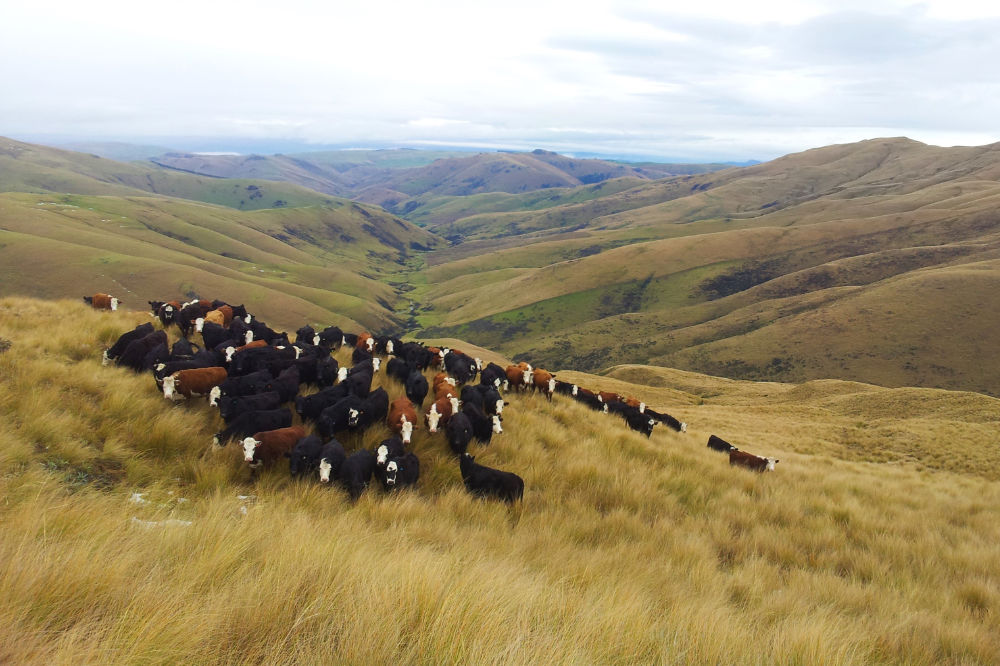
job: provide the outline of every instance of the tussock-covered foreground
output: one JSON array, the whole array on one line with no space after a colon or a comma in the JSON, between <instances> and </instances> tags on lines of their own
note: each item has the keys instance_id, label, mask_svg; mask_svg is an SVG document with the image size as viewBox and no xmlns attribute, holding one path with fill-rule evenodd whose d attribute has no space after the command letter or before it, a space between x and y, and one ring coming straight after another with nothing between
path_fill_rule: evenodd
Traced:
<instances>
[{"instance_id":1,"label":"tussock-covered foreground","mask_svg":"<svg viewBox=\"0 0 1000 666\"><path fill-rule=\"evenodd\" d=\"M0 299L0 337L13 342L0 361L0 662L398 663L995 663L1000 657L1000 466L995 449L999 401L975 394L885 389L841 382L788 385L721 381L688 373L621 368L613 378L574 376L585 385L630 386L630 392L690 423L687 435L658 429L649 440L566 399L511 395L502 433L489 447L471 446L479 461L516 472L525 479L525 501L514 509L468 496L442 436L418 431L413 442L423 470L417 490L388 495L370 488L354 506L342 491L307 480L292 482L284 468L269 470L252 483L235 450L209 450L219 419L205 404L170 405L154 391L153 378L99 365L100 350L146 315L93 312L75 303ZM724 456L704 448L712 432L752 452L781 458L777 471L763 475L729 467ZM351 446L373 444L388 431L376 428ZM938 437L943 455L928 444ZM389 383L391 398L403 387Z\"/></svg>"}]
</instances>

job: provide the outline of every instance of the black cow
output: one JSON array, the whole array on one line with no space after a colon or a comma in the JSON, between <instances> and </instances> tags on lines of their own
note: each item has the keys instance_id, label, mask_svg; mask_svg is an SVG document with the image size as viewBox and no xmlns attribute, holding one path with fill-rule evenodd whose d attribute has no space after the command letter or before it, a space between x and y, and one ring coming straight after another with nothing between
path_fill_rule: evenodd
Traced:
<instances>
[{"instance_id":1,"label":"black cow","mask_svg":"<svg viewBox=\"0 0 1000 666\"><path fill-rule=\"evenodd\" d=\"M281 395L282 403L293 400L298 394L300 385L299 376L299 370L297 366L293 365L280 373L270 385Z\"/></svg>"},{"instance_id":2,"label":"black cow","mask_svg":"<svg viewBox=\"0 0 1000 666\"><path fill-rule=\"evenodd\" d=\"M646 407L643 413L651 417L670 428L679 432L686 432L687 428L687 424L680 421L668 414L658 412L648 407Z\"/></svg>"},{"instance_id":3,"label":"black cow","mask_svg":"<svg viewBox=\"0 0 1000 666\"><path fill-rule=\"evenodd\" d=\"M290 410L286 408L249 412L242 414L236 418L222 431L216 434L213 439L214 445L223 446L232 438L236 436L249 436L255 433L289 427L292 425L292 415Z\"/></svg>"},{"instance_id":4,"label":"black cow","mask_svg":"<svg viewBox=\"0 0 1000 666\"><path fill-rule=\"evenodd\" d=\"M473 405L482 410L484 409L484 400L483 395L478 389L478 387L483 385L470 385L472 384L463 386L460 392L460 400L463 405Z\"/></svg>"},{"instance_id":5,"label":"black cow","mask_svg":"<svg viewBox=\"0 0 1000 666\"><path fill-rule=\"evenodd\" d=\"M579 392L571 397L576 401L579 402L596 411L607 412L607 406L598 396L588 393Z\"/></svg>"},{"instance_id":6,"label":"black cow","mask_svg":"<svg viewBox=\"0 0 1000 666\"><path fill-rule=\"evenodd\" d=\"M497 364L491 362L480 372L480 384L485 385L490 385L495 389L500 390L507 379L506 370Z\"/></svg>"},{"instance_id":7,"label":"black cow","mask_svg":"<svg viewBox=\"0 0 1000 666\"><path fill-rule=\"evenodd\" d=\"M377 468L375 473L382 483L385 490L392 490L415 485L419 477L419 460L413 452L408 452L401 456L390 458L384 468Z\"/></svg>"},{"instance_id":8,"label":"black cow","mask_svg":"<svg viewBox=\"0 0 1000 666\"><path fill-rule=\"evenodd\" d=\"M143 371L148 371L152 370L159 365L169 361L170 356L168 347L166 343L162 343L155 346L153 349L149 350L143 358L141 366Z\"/></svg>"},{"instance_id":9,"label":"black cow","mask_svg":"<svg viewBox=\"0 0 1000 666\"><path fill-rule=\"evenodd\" d=\"M252 331L254 340L264 340L270 345L277 345L283 343L287 345L290 344L287 337L287 333L280 333L272 329L263 322L253 318L249 324L251 332Z\"/></svg>"},{"instance_id":10,"label":"black cow","mask_svg":"<svg viewBox=\"0 0 1000 666\"><path fill-rule=\"evenodd\" d=\"M295 334L296 335L295 342L296 344L305 342L310 345L316 344L315 339L317 334L311 326L307 325L298 329Z\"/></svg>"},{"instance_id":11,"label":"black cow","mask_svg":"<svg viewBox=\"0 0 1000 666\"><path fill-rule=\"evenodd\" d=\"M475 377L477 370L477 366L474 359L463 353L449 352L444 359L445 368L456 380L458 384L464 384L469 382Z\"/></svg>"},{"instance_id":12,"label":"black cow","mask_svg":"<svg viewBox=\"0 0 1000 666\"><path fill-rule=\"evenodd\" d=\"M711 435L708 440L707 447L720 452L729 453L727 452L738 450L738 448L722 439L714 435Z\"/></svg>"},{"instance_id":13,"label":"black cow","mask_svg":"<svg viewBox=\"0 0 1000 666\"><path fill-rule=\"evenodd\" d=\"M382 441L376 450L376 465L384 469L390 458L394 458L399 457L405 454L405 447L402 440L398 437L393 437Z\"/></svg>"},{"instance_id":14,"label":"black cow","mask_svg":"<svg viewBox=\"0 0 1000 666\"><path fill-rule=\"evenodd\" d=\"M367 397L371 390L371 385L373 377L372 373L351 373L348 370L348 375L341 384L346 386L348 391L352 394L361 397Z\"/></svg>"},{"instance_id":15,"label":"black cow","mask_svg":"<svg viewBox=\"0 0 1000 666\"><path fill-rule=\"evenodd\" d=\"M320 481L327 484L331 478L338 478L342 466L346 458L346 456L343 446L335 439L331 439L321 449L318 467Z\"/></svg>"},{"instance_id":16,"label":"black cow","mask_svg":"<svg viewBox=\"0 0 1000 666\"><path fill-rule=\"evenodd\" d=\"M274 390L262 393L243 396L221 396L217 402L220 415L225 422L229 423L241 414L254 411L260 411L277 409L282 404L279 393Z\"/></svg>"},{"instance_id":17,"label":"black cow","mask_svg":"<svg viewBox=\"0 0 1000 666\"><path fill-rule=\"evenodd\" d=\"M171 360L186 360L190 359L201 350L198 346L192 343L188 339L180 338L171 347Z\"/></svg>"},{"instance_id":18,"label":"black cow","mask_svg":"<svg viewBox=\"0 0 1000 666\"><path fill-rule=\"evenodd\" d=\"M358 339L358 334L354 333L348 333L344 332L342 335L342 344L352 347L356 347Z\"/></svg>"},{"instance_id":19,"label":"black cow","mask_svg":"<svg viewBox=\"0 0 1000 666\"><path fill-rule=\"evenodd\" d=\"M255 394L274 390L273 384L274 378L267 369L240 376L230 376L217 387L213 389L209 396L209 405L215 405L220 397L225 396L235 397Z\"/></svg>"},{"instance_id":20,"label":"black cow","mask_svg":"<svg viewBox=\"0 0 1000 666\"><path fill-rule=\"evenodd\" d=\"M195 325L195 321L199 318L203 318L212 308L211 304L204 304L197 301L184 306L175 316L175 321L184 337L188 337L193 330Z\"/></svg>"},{"instance_id":21,"label":"black cow","mask_svg":"<svg viewBox=\"0 0 1000 666\"><path fill-rule=\"evenodd\" d=\"M131 342L141 339L154 332L153 324L148 322L138 326L132 330L121 335L114 344L103 353L102 365L106 365L112 361L117 359L125 350Z\"/></svg>"},{"instance_id":22,"label":"black cow","mask_svg":"<svg viewBox=\"0 0 1000 666\"><path fill-rule=\"evenodd\" d=\"M419 370L413 369L407 377L405 383L405 393L409 400L420 408L427 395L429 388L427 380Z\"/></svg>"},{"instance_id":23,"label":"black cow","mask_svg":"<svg viewBox=\"0 0 1000 666\"><path fill-rule=\"evenodd\" d=\"M317 430L322 437L329 438L340 432L357 427L359 418L365 405L365 400L356 395L349 395L322 411L317 420Z\"/></svg>"},{"instance_id":24,"label":"black cow","mask_svg":"<svg viewBox=\"0 0 1000 666\"><path fill-rule=\"evenodd\" d=\"M573 390L575 386L571 383L560 380L557 379L555 383L555 392L564 395L571 396L575 395Z\"/></svg>"},{"instance_id":25,"label":"black cow","mask_svg":"<svg viewBox=\"0 0 1000 666\"><path fill-rule=\"evenodd\" d=\"M371 361L373 357L372 353L362 348L355 348L352 353L352 362L355 366L364 361Z\"/></svg>"},{"instance_id":26,"label":"black cow","mask_svg":"<svg viewBox=\"0 0 1000 666\"><path fill-rule=\"evenodd\" d=\"M331 356L327 356L320 359L316 362L316 384L321 388L327 388L336 385L339 369L339 364L337 360Z\"/></svg>"},{"instance_id":27,"label":"black cow","mask_svg":"<svg viewBox=\"0 0 1000 666\"><path fill-rule=\"evenodd\" d=\"M366 429L372 425L386 420L388 414L389 398L387 393L383 388L379 387L371 392L365 399L363 408L359 420L358 427L361 429Z\"/></svg>"},{"instance_id":28,"label":"black cow","mask_svg":"<svg viewBox=\"0 0 1000 666\"><path fill-rule=\"evenodd\" d=\"M291 477L295 477L301 474L306 474L318 468L323 448L323 442L317 435L308 435L298 441L292 450L288 455L289 459L289 469Z\"/></svg>"},{"instance_id":29,"label":"black cow","mask_svg":"<svg viewBox=\"0 0 1000 666\"><path fill-rule=\"evenodd\" d=\"M494 497L510 503L523 499L524 483L519 475L481 465L475 462L475 458L465 452L460 459L460 469L465 487L472 494L479 497Z\"/></svg>"},{"instance_id":30,"label":"black cow","mask_svg":"<svg viewBox=\"0 0 1000 666\"><path fill-rule=\"evenodd\" d=\"M329 348L339 348L343 343L343 333L339 327L334 326L330 326L319 332L316 337L313 343Z\"/></svg>"},{"instance_id":31,"label":"black cow","mask_svg":"<svg viewBox=\"0 0 1000 666\"><path fill-rule=\"evenodd\" d=\"M333 405L350 394L347 385L342 383L307 396L300 396L295 399L295 409L303 421L316 421L324 409Z\"/></svg>"},{"instance_id":32,"label":"black cow","mask_svg":"<svg viewBox=\"0 0 1000 666\"><path fill-rule=\"evenodd\" d=\"M149 353L161 345L165 347L168 343L166 333L160 330L136 339L132 340L115 360L116 365L129 368L138 373L144 371L144 363Z\"/></svg>"},{"instance_id":33,"label":"black cow","mask_svg":"<svg viewBox=\"0 0 1000 666\"><path fill-rule=\"evenodd\" d=\"M640 432L650 437L657 420L647 415L639 413L637 409L633 412L628 412L624 414L625 421L630 429Z\"/></svg>"},{"instance_id":34,"label":"black cow","mask_svg":"<svg viewBox=\"0 0 1000 666\"><path fill-rule=\"evenodd\" d=\"M411 371L416 367L401 357L390 358L385 367L385 372L387 376L392 378L404 384Z\"/></svg>"},{"instance_id":35,"label":"black cow","mask_svg":"<svg viewBox=\"0 0 1000 666\"><path fill-rule=\"evenodd\" d=\"M243 343L233 339L229 329L213 322L207 321L203 323L201 333L206 348L215 348L228 341L235 346Z\"/></svg>"},{"instance_id":36,"label":"black cow","mask_svg":"<svg viewBox=\"0 0 1000 666\"><path fill-rule=\"evenodd\" d=\"M481 408L474 404L470 403L462 404L461 410L469 420L474 435L477 440L484 444L489 444L494 433L498 434L502 433L502 428L500 424L501 417L497 415L487 416Z\"/></svg>"},{"instance_id":37,"label":"black cow","mask_svg":"<svg viewBox=\"0 0 1000 666\"><path fill-rule=\"evenodd\" d=\"M341 468L339 478L342 485L349 494L352 501L356 501L360 496L367 486L374 472L376 455L371 451L363 449L354 452L345 460Z\"/></svg>"},{"instance_id":38,"label":"black cow","mask_svg":"<svg viewBox=\"0 0 1000 666\"><path fill-rule=\"evenodd\" d=\"M460 456L466 453L469 444L474 434L471 422L467 414L463 411L459 411L450 418L445 428L446 432L446 436L450 448L455 455Z\"/></svg>"}]
</instances>

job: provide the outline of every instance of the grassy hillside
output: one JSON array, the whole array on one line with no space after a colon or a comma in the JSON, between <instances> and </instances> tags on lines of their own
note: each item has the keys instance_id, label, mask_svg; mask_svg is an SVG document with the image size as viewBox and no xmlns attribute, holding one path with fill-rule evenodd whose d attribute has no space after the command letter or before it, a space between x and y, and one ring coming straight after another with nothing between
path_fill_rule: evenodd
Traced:
<instances>
[{"instance_id":1,"label":"grassy hillside","mask_svg":"<svg viewBox=\"0 0 1000 666\"><path fill-rule=\"evenodd\" d=\"M143 317L90 311L77 303L0 298L0 336L13 344L0 358L0 658L15 663L111 661L143 662L536 663L994 663L1000 653L1000 458L987 444L997 432L998 400L975 394L822 381L796 385L734 381L650 367L618 366L606 377L560 373L587 385L632 393L690 423L688 434L658 431L648 440L565 399L510 395L502 434L488 447L472 446L481 462L515 471L526 480L525 500L514 510L467 496L441 436L417 431L413 447L422 462L418 488L391 496L371 489L353 506L341 490L289 479L285 469L268 470L252 483L232 447L214 452L207 445L220 422L205 404L169 405L154 392L152 379L99 365L100 350ZM763 476L731 467L704 443L711 432L754 452L782 459L776 471ZM386 434L382 427L346 444L370 447Z\"/></svg>"},{"instance_id":2,"label":"grassy hillside","mask_svg":"<svg viewBox=\"0 0 1000 666\"><path fill-rule=\"evenodd\" d=\"M801 380L834 377L894 385L918 385L999 393L998 370L980 351L997 342L992 310L976 306L990 299L1000 234L1000 146L943 149L891 139L813 150L756 166L682 179L660 181L587 202L541 210L466 216L445 228L469 240L429 255L425 281L412 296L424 305L417 316L427 335L464 337L511 354L528 354L554 365L595 371L618 362L653 363L742 378Z\"/></svg>"},{"instance_id":3,"label":"grassy hillside","mask_svg":"<svg viewBox=\"0 0 1000 666\"><path fill-rule=\"evenodd\" d=\"M307 319L318 324L344 318L374 330L398 330L400 324L395 313L397 294L387 282L419 247L432 246L438 241L429 234L382 211L339 200L329 206L244 212L174 199L150 197L110 197L59 195L2 194L0 202L0 293L52 297L82 296L101 291L120 296L128 309L143 310L147 301L199 296L245 303L279 326Z\"/></svg>"}]
</instances>

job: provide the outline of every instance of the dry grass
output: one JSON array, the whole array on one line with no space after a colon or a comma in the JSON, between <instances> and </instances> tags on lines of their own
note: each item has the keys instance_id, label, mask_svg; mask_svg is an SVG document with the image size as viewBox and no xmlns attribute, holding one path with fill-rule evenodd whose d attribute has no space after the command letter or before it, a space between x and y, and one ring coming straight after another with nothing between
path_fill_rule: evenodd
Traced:
<instances>
[{"instance_id":1,"label":"dry grass","mask_svg":"<svg viewBox=\"0 0 1000 666\"><path fill-rule=\"evenodd\" d=\"M473 446L482 462L521 473L527 483L524 504L514 509L468 497L442 437L418 431L414 444L424 471L418 489L390 496L371 489L353 506L340 490L290 480L283 469L268 470L253 485L232 449L213 454L207 447L218 420L204 405L168 405L154 392L152 380L98 365L99 350L143 316L92 312L74 303L0 299L0 336L14 343L0 361L0 662L289 663L994 663L1000 658L1000 486L1000 463L982 450L995 444L980 431L997 405L967 394L927 391L918 396L888 395L866 385L759 385L649 369L628 369L641 384L606 378L693 424L688 435L659 430L648 440L561 397L511 396L502 434L488 448ZM947 432L949 456L969 461L969 473L929 461L882 463L843 458L824 441L847 420L881 419L885 430L862 444L903 451L920 403L932 406L920 419L929 431ZM733 468L704 446L709 431L781 461L776 472L761 476ZM381 426L353 445L369 445L386 433Z\"/></svg>"}]
</instances>

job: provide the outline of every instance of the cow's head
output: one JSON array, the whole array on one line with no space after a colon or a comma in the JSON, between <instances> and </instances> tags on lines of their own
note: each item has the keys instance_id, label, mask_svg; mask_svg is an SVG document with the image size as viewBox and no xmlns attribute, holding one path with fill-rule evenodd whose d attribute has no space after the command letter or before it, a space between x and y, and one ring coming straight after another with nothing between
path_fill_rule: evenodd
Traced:
<instances>
[{"instance_id":1,"label":"cow's head","mask_svg":"<svg viewBox=\"0 0 1000 666\"><path fill-rule=\"evenodd\" d=\"M386 350L387 354L393 354L394 352L394 344L392 340L391 339L387 341L386 346Z\"/></svg>"},{"instance_id":2,"label":"cow's head","mask_svg":"<svg viewBox=\"0 0 1000 666\"><path fill-rule=\"evenodd\" d=\"M387 445L381 444L376 450L376 464L381 466L386 464L388 460L389 449Z\"/></svg>"},{"instance_id":3,"label":"cow's head","mask_svg":"<svg viewBox=\"0 0 1000 666\"><path fill-rule=\"evenodd\" d=\"M551 378L550 380L549 378L547 392L551 394L555 391L556 380L555 378Z\"/></svg>"},{"instance_id":4,"label":"cow's head","mask_svg":"<svg viewBox=\"0 0 1000 666\"><path fill-rule=\"evenodd\" d=\"M504 404L506 404L502 398L496 400L495 413L498 415L502 414Z\"/></svg>"},{"instance_id":5,"label":"cow's head","mask_svg":"<svg viewBox=\"0 0 1000 666\"><path fill-rule=\"evenodd\" d=\"M481 372L483 366L482 361L480 358L476 357L474 360L477 370L477 371Z\"/></svg>"},{"instance_id":6,"label":"cow's head","mask_svg":"<svg viewBox=\"0 0 1000 666\"><path fill-rule=\"evenodd\" d=\"M230 346L225 348L225 359L226 363L230 363L237 348Z\"/></svg>"},{"instance_id":7,"label":"cow's head","mask_svg":"<svg viewBox=\"0 0 1000 666\"><path fill-rule=\"evenodd\" d=\"M339 368L337 378L338 383L345 381L348 375L348 369L347 366Z\"/></svg>"},{"instance_id":8,"label":"cow's head","mask_svg":"<svg viewBox=\"0 0 1000 666\"><path fill-rule=\"evenodd\" d=\"M249 463L253 463L256 449L260 446L261 442L251 437L247 437L242 441L245 462Z\"/></svg>"},{"instance_id":9,"label":"cow's head","mask_svg":"<svg viewBox=\"0 0 1000 666\"><path fill-rule=\"evenodd\" d=\"M578 386L574 384L573 386L572 384L571 395L573 396L577 396L578 394Z\"/></svg>"},{"instance_id":10,"label":"cow's head","mask_svg":"<svg viewBox=\"0 0 1000 666\"><path fill-rule=\"evenodd\" d=\"M528 385L532 385L532 371L528 370L523 370L522 380L523 384Z\"/></svg>"},{"instance_id":11,"label":"cow's head","mask_svg":"<svg viewBox=\"0 0 1000 666\"><path fill-rule=\"evenodd\" d=\"M332 465L325 457L320 459L318 468L320 481L327 484L330 480L330 476L332 469Z\"/></svg>"},{"instance_id":12,"label":"cow's head","mask_svg":"<svg viewBox=\"0 0 1000 666\"><path fill-rule=\"evenodd\" d=\"M402 421L400 435L404 444L410 444L411 441L414 424L408 420L404 415L401 419Z\"/></svg>"},{"instance_id":13,"label":"cow's head","mask_svg":"<svg viewBox=\"0 0 1000 666\"><path fill-rule=\"evenodd\" d=\"M640 413L644 413L645 411L646 406L644 402L640 402L639 407L639 409L638 407Z\"/></svg>"},{"instance_id":14,"label":"cow's head","mask_svg":"<svg viewBox=\"0 0 1000 666\"><path fill-rule=\"evenodd\" d=\"M381 363L381 358L375 357L372 358L373 372L375 373L379 372Z\"/></svg>"},{"instance_id":15,"label":"cow's head","mask_svg":"<svg viewBox=\"0 0 1000 666\"><path fill-rule=\"evenodd\" d=\"M509 391L509 380L505 379L502 382L502 390L505 392Z\"/></svg>"},{"instance_id":16,"label":"cow's head","mask_svg":"<svg viewBox=\"0 0 1000 666\"><path fill-rule=\"evenodd\" d=\"M398 463L394 460L387 463L385 474L385 482L387 486L393 486L396 484L398 472Z\"/></svg>"},{"instance_id":17,"label":"cow's head","mask_svg":"<svg viewBox=\"0 0 1000 666\"><path fill-rule=\"evenodd\" d=\"M112 311L116 311L118 307L120 302L118 298L112 297L110 302Z\"/></svg>"},{"instance_id":18,"label":"cow's head","mask_svg":"<svg viewBox=\"0 0 1000 666\"><path fill-rule=\"evenodd\" d=\"M203 332L203 328L205 321L204 317L200 317L195 320L195 331L199 333Z\"/></svg>"},{"instance_id":19,"label":"cow's head","mask_svg":"<svg viewBox=\"0 0 1000 666\"><path fill-rule=\"evenodd\" d=\"M177 391L176 384L176 378L172 375L164 378L163 383L163 391L165 399L178 400L182 397Z\"/></svg>"},{"instance_id":20,"label":"cow's head","mask_svg":"<svg viewBox=\"0 0 1000 666\"><path fill-rule=\"evenodd\" d=\"M209 406L218 406L218 401L221 396L221 388L218 386L214 386L211 390L209 394Z\"/></svg>"},{"instance_id":21,"label":"cow's head","mask_svg":"<svg viewBox=\"0 0 1000 666\"><path fill-rule=\"evenodd\" d=\"M360 414L359 410L352 408L349 409L347 414L348 418L348 427L352 427L352 428L357 426Z\"/></svg>"},{"instance_id":22,"label":"cow's head","mask_svg":"<svg viewBox=\"0 0 1000 666\"><path fill-rule=\"evenodd\" d=\"M680 432L686 432L687 430L687 425L685 422L681 422L680 427Z\"/></svg>"},{"instance_id":23,"label":"cow's head","mask_svg":"<svg viewBox=\"0 0 1000 666\"><path fill-rule=\"evenodd\" d=\"M375 341L373 337L368 337L365 342L367 352L374 352L374 345Z\"/></svg>"},{"instance_id":24,"label":"cow's head","mask_svg":"<svg viewBox=\"0 0 1000 666\"><path fill-rule=\"evenodd\" d=\"M317 347L320 343L320 338L319 334L317 334L313 336L312 344Z\"/></svg>"},{"instance_id":25,"label":"cow's head","mask_svg":"<svg viewBox=\"0 0 1000 666\"><path fill-rule=\"evenodd\" d=\"M650 436L653 430L656 423L655 419L650 418L647 422L646 429L645 429L647 436Z\"/></svg>"},{"instance_id":26,"label":"cow's head","mask_svg":"<svg viewBox=\"0 0 1000 666\"><path fill-rule=\"evenodd\" d=\"M425 415L426 421L428 428L428 432L435 433L438 431L438 426L442 415L437 410L437 404L432 404L429 411Z\"/></svg>"},{"instance_id":27,"label":"cow's head","mask_svg":"<svg viewBox=\"0 0 1000 666\"><path fill-rule=\"evenodd\" d=\"M609 412L608 406L607 404L603 404L602 407L602 411L604 414L608 414ZM598 398L599 400L601 399L599 398Z\"/></svg>"},{"instance_id":28,"label":"cow's head","mask_svg":"<svg viewBox=\"0 0 1000 666\"><path fill-rule=\"evenodd\" d=\"M245 339L244 344L250 344L254 339L254 335L252 330L248 330L245 335Z\"/></svg>"},{"instance_id":29,"label":"cow's head","mask_svg":"<svg viewBox=\"0 0 1000 666\"><path fill-rule=\"evenodd\" d=\"M775 470L775 466L780 460L773 458L763 458L766 462L766 470L771 471Z\"/></svg>"},{"instance_id":30,"label":"cow's head","mask_svg":"<svg viewBox=\"0 0 1000 666\"><path fill-rule=\"evenodd\" d=\"M251 324L252 319L252 315L251 314L247 314L244 318L244 323L248 325Z\"/></svg>"},{"instance_id":31,"label":"cow's head","mask_svg":"<svg viewBox=\"0 0 1000 666\"><path fill-rule=\"evenodd\" d=\"M458 397L454 396L449 396L449 401L451 405L452 411L453 414L457 413L460 408L460 402Z\"/></svg>"},{"instance_id":32,"label":"cow's head","mask_svg":"<svg viewBox=\"0 0 1000 666\"><path fill-rule=\"evenodd\" d=\"M497 434L501 434L503 432L501 423L501 419L499 415L493 415L492 420L492 425L493 433Z\"/></svg>"},{"instance_id":33,"label":"cow's head","mask_svg":"<svg viewBox=\"0 0 1000 666\"><path fill-rule=\"evenodd\" d=\"M108 356L108 353L105 349L102 355L102 366L108 366L111 360Z\"/></svg>"}]
</instances>

